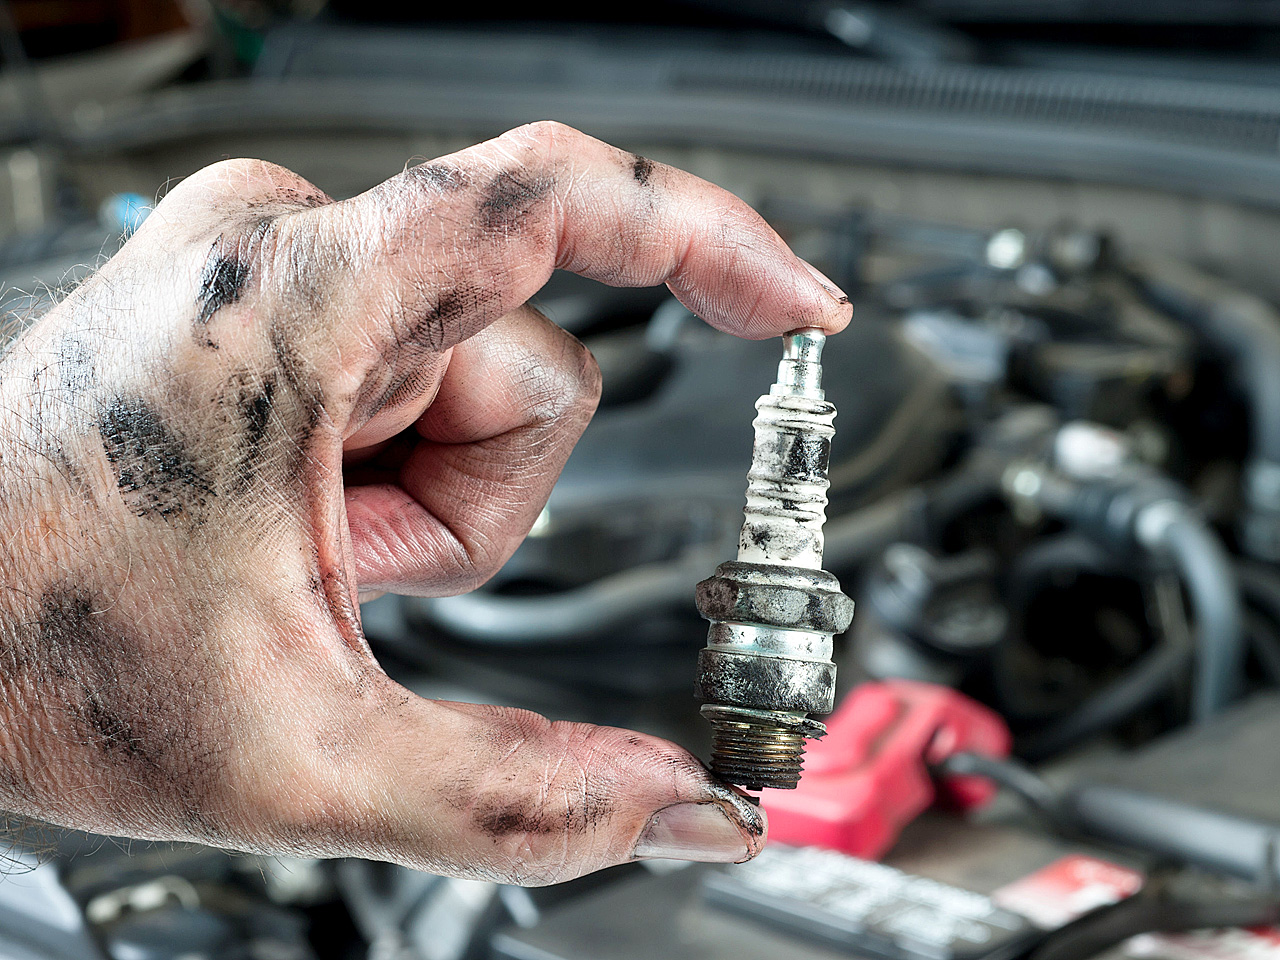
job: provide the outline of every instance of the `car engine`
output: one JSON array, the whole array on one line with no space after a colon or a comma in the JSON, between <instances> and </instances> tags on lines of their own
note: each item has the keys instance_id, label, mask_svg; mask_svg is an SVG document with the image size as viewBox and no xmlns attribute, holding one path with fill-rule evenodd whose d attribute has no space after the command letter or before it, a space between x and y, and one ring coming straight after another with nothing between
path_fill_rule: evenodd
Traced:
<instances>
[{"instance_id":1,"label":"car engine","mask_svg":"<svg viewBox=\"0 0 1280 960\"><path fill-rule=\"evenodd\" d=\"M939 777L984 778L1004 789L915 811L873 852L798 832L745 868L634 864L542 891L446 878L367 861L306 862L75 835L15 822L0 886L0 957L507 960L878 956L884 960L1231 956L1276 950L1279 882L1280 637L1280 104L1274 67L1231 49L1212 56L1179 45L1187 27L1158 49L1050 39L1053 31L1006 3L678 3L679 17L409 22L333 3L324 16L253 19L227 4L189 30L61 59L9 59L0 165L0 300L12 335L119 244L165 183L224 156L256 156L289 166L336 197L353 195L404 167L545 116L717 182L753 204L793 247L851 294L855 322L824 345L822 389L839 412L829 457L824 566L857 606L851 628L834 638L837 708L874 690L929 691L938 718L970 717L949 690L1000 718L1016 759L994 768L961 747L936 755L939 718L917 747L924 782L946 802ZM707 631L694 588L737 554L755 403L776 377L780 344L739 340L707 327L663 289L617 289L557 273L535 305L590 346L603 372L603 401L527 540L495 579L464 597L379 599L363 606L364 631L389 674L422 696L500 703L663 735L707 758L712 740L691 693ZM1108 27L1129 38L1144 6L1116 2ZM851 747L834 719L818 766ZM850 786L831 802L855 806Z\"/></svg>"}]
</instances>

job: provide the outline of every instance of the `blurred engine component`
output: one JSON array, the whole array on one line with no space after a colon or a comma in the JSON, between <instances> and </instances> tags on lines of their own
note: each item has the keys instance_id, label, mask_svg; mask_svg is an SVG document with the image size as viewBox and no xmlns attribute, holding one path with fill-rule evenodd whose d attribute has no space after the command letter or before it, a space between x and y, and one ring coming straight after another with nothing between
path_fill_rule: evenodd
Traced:
<instances>
[{"instance_id":1,"label":"blurred engine component","mask_svg":"<svg viewBox=\"0 0 1280 960\"><path fill-rule=\"evenodd\" d=\"M7 874L0 898L0 956L16 958L23 957L41 960L97 960L101 957L80 907L60 883L59 870L51 864L41 864L33 853L19 852L6 858L5 867Z\"/></svg>"},{"instance_id":2,"label":"blurred engine component","mask_svg":"<svg viewBox=\"0 0 1280 960\"><path fill-rule=\"evenodd\" d=\"M934 770L959 751L975 751L986 759L1005 756L1011 747L1009 732L999 716L956 691L940 685L896 680L862 684L849 693L827 723L828 735L810 748L807 774L794 791L764 790L761 799L769 818L771 841L795 846L814 845L866 858L879 858L892 848L904 828L939 799L955 810L972 810L989 801L994 793L990 783L968 775L934 780Z\"/></svg>"},{"instance_id":3,"label":"blurred engine component","mask_svg":"<svg viewBox=\"0 0 1280 960\"><path fill-rule=\"evenodd\" d=\"M856 652L862 667L870 676L905 678L959 686L1005 638L1009 618L996 590L997 561L991 553L975 550L940 558L923 547L903 542L887 549L864 585L863 611L856 635Z\"/></svg>"}]
</instances>

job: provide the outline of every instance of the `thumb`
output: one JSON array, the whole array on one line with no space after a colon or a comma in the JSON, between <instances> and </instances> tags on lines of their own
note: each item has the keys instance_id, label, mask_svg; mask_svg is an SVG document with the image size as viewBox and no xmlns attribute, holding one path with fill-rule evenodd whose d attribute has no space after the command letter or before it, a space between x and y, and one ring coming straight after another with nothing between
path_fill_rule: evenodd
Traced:
<instances>
[{"instance_id":1,"label":"thumb","mask_svg":"<svg viewBox=\"0 0 1280 960\"><path fill-rule=\"evenodd\" d=\"M442 873L534 885L551 884L634 859L659 858L736 863L754 857L765 844L766 814L746 795L715 780L695 757L673 743L620 729L551 721L525 710L412 699L398 712L379 714L371 721L376 727L365 774L375 780L365 795L383 797L390 807L380 821L400 827L387 834L383 858Z\"/></svg>"}]
</instances>

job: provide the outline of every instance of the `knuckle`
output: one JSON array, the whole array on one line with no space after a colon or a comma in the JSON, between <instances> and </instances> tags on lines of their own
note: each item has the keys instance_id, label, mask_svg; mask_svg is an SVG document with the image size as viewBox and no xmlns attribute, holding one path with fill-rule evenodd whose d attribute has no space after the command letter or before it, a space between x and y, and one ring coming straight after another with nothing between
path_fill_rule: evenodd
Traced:
<instances>
[{"instance_id":1,"label":"knuckle","mask_svg":"<svg viewBox=\"0 0 1280 960\"><path fill-rule=\"evenodd\" d=\"M572 338L572 345L568 348L558 377L548 384L536 407L540 422L558 422L565 425L584 424L597 409L602 389L602 376L595 358L586 346Z\"/></svg>"},{"instance_id":2,"label":"knuckle","mask_svg":"<svg viewBox=\"0 0 1280 960\"><path fill-rule=\"evenodd\" d=\"M499 571L511 552L515 549L515 544L504 539L501 543L473 528L452 540L450 556L442 562L432 562L422 570L420 576L423 582L429 582L440 595L454 596L469 593L484 585ZM495 521L485 526L490 528L499 527L500 523Z\"/></svg>"},{"instance_id":3,"label":"knuckle","mask_svg":"<svg viewBox=\"0 0 1280 960\"><path fill-rule=\"evenodd\" d=\"M286 177L297 177L286 169L265 161L247 158L235 158L216 162L201 169L187 177L168 195L167 199L182 195L202 193L215 196L230 192L238 195L243 192L246 184L271 183Z\"/></svg>"},{"instance_id":4,"label":"knuckle","mask_svg":"<svg viewBox=\"0 0 1280 960\"><path fill-rule=\"evenodd\" d=\"M457 573L447 579L447 594L453 596L467 594L483 586L498 572L502 565L502 558L490 557L486 552L475 551L472 557L466 561L465 565L460 565Z\"/></svg>"},{"instance_id":5,"label":"knuckle","mask_svg":"<svg viewBox=\"0 0 1280 960\"><path fill-rule=\"evenodd\" d=\"M524 125L511 131L509 135L527 142L536 147L542 148L549 152L570 142L585 137L581 132L561 122L552 120L541 120Z\"/></svg>"},{"instance_id":6,"label":"knuckle","mask_svg":"<svg viewBox=\"0 0 1280 960\"><path fill-rule=\"evenodd\" d=\"M588 412L594 412L598 405L602 392L603 380L599 365L591 351L582 343L578 341L579 367L578 385L579 389L578 401L579 405Z\"/></svg>"},{"instance_id":7,"label":"knuckle","mask_svg":"<svg viewBox=\"0 0 1280 960\"><path fill-rule=\"evenodd\" d=\"M228 205L233 213L250 206L271 203L278 205L277 213L290 208L315 206L328 201L327 197L308 181L284 167L267 161L248 158L236 158L220 161L205 167L187 177L167 192L160 206L172 207L180 205L205 206L225 212Z\"/></svg>"},{"instance_id":8,"label":"knuckle","mask_svg":"<svg viewBox=\"0 0 1280 960\"><path fill-rule=\"evenodd\" d=\"M567 377L563 407L560 412L561 416L571 416L575 419L581 419L594 413L598 405L602 390L602 375L598 364L588 348L575 340L573 364Z\"/></svg>"},{"instance_id":9,"label":"knuckle","mask_svg":"<svg viewBox=\"0 0 1280 960\"><path fill-rule=\"evenodd\" d=\"M516 375L516 380L524 386L524 404L529 422L551 427L563 422L576 421L593 413L598 403L602 388L602 375L595 357L583 343L570 334L557 328L557 341L549 357L533 353L522 360L523 369Z\"/></svg>"}]
</instances>

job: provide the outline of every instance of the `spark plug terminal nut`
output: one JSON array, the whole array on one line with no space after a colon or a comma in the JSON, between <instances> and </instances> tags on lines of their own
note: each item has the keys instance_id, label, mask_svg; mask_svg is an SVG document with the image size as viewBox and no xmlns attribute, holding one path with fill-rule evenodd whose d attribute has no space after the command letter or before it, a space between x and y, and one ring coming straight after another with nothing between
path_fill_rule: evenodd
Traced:
<instances>
[{"instance_id":1,"label":"spark plug terminal nut","mask_svg":"<svg viewBox=\"0 0 1280 960\"><path fill-rule=\"evenodd\" d=\"M846 631L853 616L853 603L841 590L837 578L822 569L823 539L828 482L827 475L835 409L821 389L821 356L826 334L808 327L786 335L777 381L756 403L755 439L737 560L720 564L714 576L696 585L698 611L710 622L707 645L700 653L695 693L712 728L711 770L723 779L749 789L796 787L800 778L805 740L823 736L826 727L809 715L830 713L834 706L836 668L832 660L834 635Z\"/></svg>"}]
</instances>

